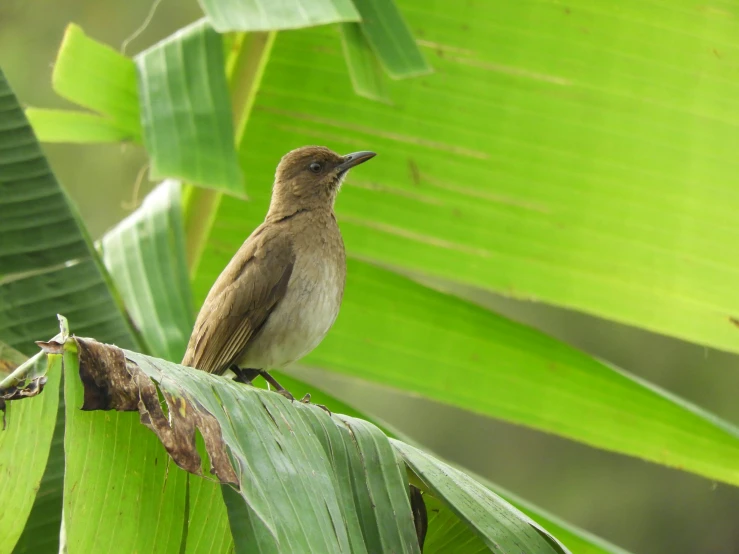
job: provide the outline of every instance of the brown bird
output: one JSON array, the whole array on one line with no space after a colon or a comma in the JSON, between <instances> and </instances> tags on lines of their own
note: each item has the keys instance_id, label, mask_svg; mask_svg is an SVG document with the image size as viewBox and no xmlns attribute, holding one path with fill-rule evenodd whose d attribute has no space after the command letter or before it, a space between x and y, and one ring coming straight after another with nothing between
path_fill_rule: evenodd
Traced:
<instances>
[{"instance_id":1,"label":"brown bird","mask_svg":"<svg viewBox=\"0 0 739 554\"><path fill-rule=\"evenodd\" d=\"M259 374L287 398L293 398L267 371L287 365L305 356L322 341L337 317L344 292L346 270L344 245L332 207L347 170L375 157L375 152L363 151L341 156L324 147L306 146L287 153L277 167L270 206L265 220L246 240L214 283L198 315L182 364L216 374L232 369L239 381L249 383Z\"/></svg>"}]
</instances>

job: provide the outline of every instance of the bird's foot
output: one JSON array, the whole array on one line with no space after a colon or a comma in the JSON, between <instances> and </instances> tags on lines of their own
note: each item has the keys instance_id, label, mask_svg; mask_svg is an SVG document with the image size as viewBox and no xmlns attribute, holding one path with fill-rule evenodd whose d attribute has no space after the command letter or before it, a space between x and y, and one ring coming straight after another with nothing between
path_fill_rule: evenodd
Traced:
<instances>
[{"instance_id":1,"label":"bird's foot","mask_svg":"<svg viewBox=\"0 0 739 554\"><path fill-rule=\"evenodd\" d=\"M283 388L283 389L273 391L281 395L291 402L295 400L294 396L288 391L287 390Z\"/></svg>"},{"instance_id":2,"label":"bird's foot","mask_svg":"<svg viewBox=\"0 0 739 554\"><path fill-rule=\"evenodd\" d=\"M234 366L230 369L236 374L235 380L251 385L252 380L259 374L273 387L275 392L281 395L291 402L295 400L294 396L286 389L273 377L267 371L247 368L243 369ZM301 403L314 405L322 409L327 412L329 416L333 413L324 405L311 403L311 396L308 392L300 400Z\"/></svg>"},{"instance_id":3,"label":"bird's foot","mask_svg":"<svg viewBox=\"0 0 739 554\"><path fill-rule=\"evenodd\" d=\"M288 391L272 376L268 372L264 370L259 370L259 374L274 388L276 393L280 394L291 402L295 400L292 394Z\"/></svg>"},{"instance_id":4,"label":"bird's foot","mask_svg":"<svg viewBox=\"0 0 739 554\"><path fill-rule=\"evenodd\" d=\"M244 383L242 384L252 385L253 379L259 375L259 371L255 369L246 368L242 369L235 365L230 368L234 373L235 375L234 381Z\"/></svg>"},{"instance_id":5,"label":"bird's foot","mask_svg":"<svg viewBox=\"0 0 739 554\"><path fill-rule=\"evenodd\" d=\"M311 397L310 393L306 393L302 399L300 401L301 403L314 405L322 409L327 412L330 417L332 414L330 410L324 405L320 404L312 404L311 401Z\"/></svg>"}]
</instances>

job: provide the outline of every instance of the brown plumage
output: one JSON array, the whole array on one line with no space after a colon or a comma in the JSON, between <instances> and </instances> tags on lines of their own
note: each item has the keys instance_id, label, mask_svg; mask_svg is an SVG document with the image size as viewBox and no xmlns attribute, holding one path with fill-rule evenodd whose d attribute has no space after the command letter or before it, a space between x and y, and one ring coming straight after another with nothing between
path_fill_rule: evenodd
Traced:
<instances>
[{"instance_id":1,"label":"brown plumage","mask_svg":"<svg viewBox=\"0 0 739 554\"><path fill-rule=\"evenodd\" d=\"M344 245L333 211L334 201L347 170L375 156L373 152L360 152L341 156L324 147L308 146L291 151L283 157L277 169L270 207L264 222L248 237L213 285L199 313L182 364L218 374L232 368L240 381L249 382L259 373L286 397L293 398L266 370L282 367L299 359L315 348L327 333L338 314L343 294L346 270Z\"/></svg>"}]
</instances>

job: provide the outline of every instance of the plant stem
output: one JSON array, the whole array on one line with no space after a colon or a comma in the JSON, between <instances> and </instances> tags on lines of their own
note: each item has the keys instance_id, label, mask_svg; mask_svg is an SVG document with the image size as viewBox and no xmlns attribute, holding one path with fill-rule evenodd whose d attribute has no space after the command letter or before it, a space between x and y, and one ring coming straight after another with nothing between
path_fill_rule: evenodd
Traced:
<instances>
[{"instance_id":1,"label":"plant stem","mask_svg":"<svg viewBox=\"0 0 739 554\"><path fill-rule=\"evenodd\" d=\"M235 146L238 152L242 148L247 124L276 35L275 31L268 32L239 33L235 36L231 52L226 62L226 69L232 101L232 107L235 135ZM183 191L183 207L186 242L187 264L190 278L194 277L216 217L223 193L186 184Z\"/></svg>"},{"instance_id":2,"label":"plant stem","mask_svg":"<svg viewBox=\"0 0 739 554\"><path fill-rule=\"evenodd\" d=\"M250 33L244 37L240 48L236 53L233 65L227 65L234 117L235 143L237 151L241 150L248 120L263 76L276 35L276 31Z\"/></svg>"}]
</instances>

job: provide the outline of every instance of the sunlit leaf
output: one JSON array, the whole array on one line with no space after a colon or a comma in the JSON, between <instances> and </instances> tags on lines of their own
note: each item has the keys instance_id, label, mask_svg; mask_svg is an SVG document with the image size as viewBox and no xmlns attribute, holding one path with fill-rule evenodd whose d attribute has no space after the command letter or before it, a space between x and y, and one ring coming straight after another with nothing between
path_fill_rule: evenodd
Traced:
<instances>
[{"instance_id":1,"label":"sunlit leaf","mask_svg":"<svg viewBox=\"0 0 739 554\"><path fill-rule=\"evenodd\" d=\"M263 31L298 28L344 21L359 21L359 16L351 0L314 0L307 2L299 0L198 0L214 28L219 32L234 31Z\"/></svg>"},{"instance_id":2,"label":"sunlit leaf","mask_svg":"<svg viewBox=\"0 0 739 554\"><path fill-rule=\"evenodd\" d=\"M243 196L243 183L234 148L234 129L224 67L224 58L220 35L205 20L201 20L160 42L137 56L144 142L151 160L150 178L155 179L172 177L226 192Z\"/></svg>"},{"instance_id":3,"label":"sunlit leaf","mask_svg":"<svg viewBox=\"0 0 739 554\"><path fill-rule=\"evenodd\" d=\"M129 141L137 138L131 132L121 128L113 120L97 115L80 111L28 108L25 113L38 139L43 142L94 143Z\"/></svg>"},{"instance_id":4,"label":"sunlit leaf","mask_svg":"<svg viewBox=\"0 0 739 554\"><path fill-rule=\"evenodd\" d=\"M186 275L176 256L156 255L151 248L133 248L139 255L133 256L128 252L118 250L126 241L112 240L106 236L106 259L120 258L113 274L130 275L125 279L116 279L122 295L140 313L146 314L164 328L179 328L179 333L170 332L163 336L170 348L181 345L180 335L189 333L192 323L190 317L180 311L167 309L167 304L150 304L152 296L137 294L135 283L140 280L159 280L159 275L168 275L172 283L178 283L177 274ZM189 482L190 490L190 517L187 541L187 552L221 552L228 548L230 533L224 505L217 484L192 477ZM177 203L178 188L171 183L160 185L128 221L112 231L111 235L128 235L143 222L149 222L150 233L140 233L146 244L162 242L163 238L181 234L180 222L169 212ZM528 505L528 514L548 528L567 536L569 544L578 545L577 553L593 553L618 552L618 549L599 548L600 540L562 522L553 523L548 515L542 519L540 510ZM299 397L310 391L314 403L327 405L332 411L356 417L364 416L338 400L283 373L278 373L279 381ZM152 343L157 343L160 331L135 317L135 321L140 325L145 338ZM160 290L156 293L175 302L181 293L177 285ZM341 495L351 492L351 481L348 488L339 486ZM436 538L436 524L431 523L430 530ZM234 533L244 530L237 525ZM516 498L519 508L522 500ZM172 198L162 203L163 198Z\"/></svg>"},{"instance_id":5,"label":"sunlit leaf","mask_svg":"<svg viewBox=\"0 0 739 554\"><path fill-rule=\"evenodd\" d=\"M532 554L541 553L557 553L568 552L564 546L537 524L525 516L482 485L460 471L411 446L393 439L392 444L401 454L403 459L428 489L431 494L443 501L456 516L475 531L492 552L503 554L524 552Z\"/></svg>"},{"instance_id":6,"label":"sunlit leaf","mask_svg":"<svg viewBox=\"0 0 739 554\"><path fill-rule=\"evenodd\" d=\"M397 79L415 76L430 73L432 69L417 45L415 39L394 0L353 0L362 20L360 26L362 32L372 49L387 72L393 77Z\"/></svg>"},{"instance_id":7,"label":"sunlit leaf","mask_svg":"<svg viewBox=\"0 0 739 554\"><path fill-rule=\"evenodd\" d=\"M79 378L79 360L76 345L67 341L64 347L66 421L65 442L64 520L68 552L120 552L179 553L184 518L187 475L174 464L155 436L141 424L137 414L114 411L83 411L83 388Z\"/></svg>"},{"instance_id":8,"label":"sunlit leaf","mask_svg":"<svg viewBox=\"0 0 739 554\"><path fill-rule=\"evenodd\" d=\"M603 448L689 471L732 484L739 484L736 460L739 456L739 429L685 401L621 371L612 368L544 334L449 295L441 294L401 276L357 260L349 260L345 295L337 322L321 345L303 360L309 366L337 371L478 413L525 425ZM224 201L199 275L194 284L196 297L201 301L222 268L256 222L260 210L251 207L247 217L238 202Z\"/></svg>"},{"instance_id":9,"label":"sunlit leaf","mask_svg":"<svg viewBox=\"0 0 739 554\"><path fill-rule=\"evenodd\" d=\"M457 554L485 554L491 551L483 540L466 525L442 502L430 495L425 495L425 503L428 511L429 525L429 530L424 547L424 554L439 554L450 552Z\"/></svg>"},{"instance_id":10,"label":"sunlit leaf","mask_svg":"<svg viewBox=\"0 0 739 554\"><path fill-rule=\"evenodd\" d=\"M132 61L112 48L85 35L79 26L70 24L67 28L57 57L52 78L53 88L59 95L79 105L90 109L108 117L124 132L135 140L140 140L141 129L135 67Z\"/></svg>"},{"instance_id":11,"label":"sunlit leaf","mask_svg":"<svg viewBox=\"0 0 739 554\"><path fill-rule=\"evenodd\" d=\"M349 23L340 25L343 50L352 84L356 93L362 96L379 101L390 102L390 98L386 90L385 77L375 55L361 30L361 25L354 23Z\"/></svg>"},{"instance_id":12,"label":"sunlit leaf","mask_svg":"<svg viewBox=\"0 0 739 554\"><path fill-rule=\"evenodd\" d=\"M190 290L186 272L180 183L175 181L164 181L152 191L137 210L105 235L101 242L103 259L117 287L134 322L145 338L151 353L168 360L179 361L184 354L194 320L192 311Z\"/></svg>"},{"instance_id":13,"label":"sunlit leaf","mask_svg":"<svg viewBox=\"0 0 739 554\"><path fill-rule=\"evenodd\" d=\"M718 41L730 48L739 40L733 26L717 27L708 10L676 10L667 5L630 5L628 18L616 4L597 8L583 1L563 7L535 2L459 4L442 16L421 0L404 0L400 7L436 71L432 75L387 84L394 106L357 99L348 80L335 77L343 61L335 31L315 29L279 34L248 129L242 164L249 169L250 197L264 206L277 160L289 149L306 144L325 144L342 153L366 148L378 152L377 158L349 178L337 202L338 216L350 255L518 297L551 303L739 353L739 331L731 318L739 319L738 258L734 251L739 194L735 188L738 109L731 92L736 86L731 67L711 53ZM311 52L310 64L295 64L305 52ZM528 32L532 20L541 32ZM622 40L625 33L640 40Z\"/></svg>"},{"instance_id":14,"label":"sunlit leaf","mask_svg":"<svg viewBox=\"0 0 739 554\"><path fill-rule=\"evenodd\" d=\"M67 403L65 505L65 524L69 548L91 551L115 540L116 549L167 552L180 549L181 519L184 506L183 473L169 464L172 460L191 473L201 474L204 462L196 444L196 429L202 435L212 473L224 484L237 486L243 504L234 504L233 494L226 503L231 513L231 527L240 524L234 536L236 552L270 551L347 552L383 551L419 553L419 546L410 509L404 465L393 449L398 450L428 487L478 533L502 533L510 540L527 544L531 552L563 552L543 529L532 535L529 530L537 525L498 498L461 472L455 477L460 486L431 474L424 464L436 471L445 464L398 441L389 442L383 433L366 421L340 415L329 416L326 411L220 377L86 339L72 338L47 342L49 352L63 351ZM146 436L160 439L171 457L156 463L162 452L130 426L132 412L139 412L142 422L155 433ZM79 522L102 517L117 511L116 528L112 536L103 525L83 525ZM484 499L470 508L463 504L482 491ZM119 464L135 465L137 472L124 472ZM87 445L81 452L72 452L71 444ZM109 472L121 478L112 481ZM82 410L68 408L81 405Z\"/></svg>"}]
</instances>

